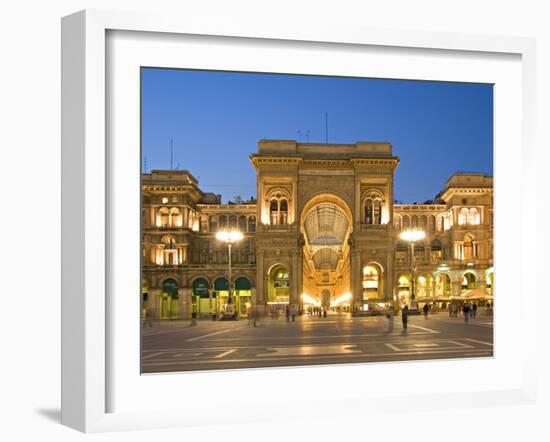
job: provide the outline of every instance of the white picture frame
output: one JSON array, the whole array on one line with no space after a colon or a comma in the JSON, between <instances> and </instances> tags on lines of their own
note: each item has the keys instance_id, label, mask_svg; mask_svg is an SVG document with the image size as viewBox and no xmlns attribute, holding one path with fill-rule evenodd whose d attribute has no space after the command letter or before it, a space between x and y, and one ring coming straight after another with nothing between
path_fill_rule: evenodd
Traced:
<instances>
[{"instance_id":1,"label":"white picture frame","mask_svg":"<svg viewBox=\"0 0 550 442\"><path fill-rule=\"evenodd\" d=\"M199 400L192 410L184 405L176 411L167 412L162 406L143 406L135 409L115 406L110 398L114 389L127 381L117 374L119 353L114 354L110 336L116 331L117 311L108 293L112 286L110 267L116 258L111 246L118 231L113 216L113 187L121 195L129 190L118 186L117 176L120 160L108 149L114 138L106 129L106 122L113 117L107 105L111 77L106 75L110 55L106 34L138 32L147 37L215 36L221 40L236 38L257 42L267 41L273 45L332 45L345 50L351 48L373 48L382 53L399 47L404 52L417 49L428 50L435 57L451 54L469 54L481 62L492 54L513 58L520 63L521 89L516 97L519 107L511 116L520 145L522 188L514 190L496 178L496 208L500 208L498 192L511 192L522 200L521 221L535 218L536 197L535 182L536 145L534 140L535 86L535 48L533 39L525 38L351 28L340 25L318 27L314 25L295 26L282 24L249 23L245 20L223 23L190 17L186 18L94 10L87 10L65 17L62 22L62 372L62 423L85 432L211 424L212 416L204 416ZM273 420L312 415L330 415L326 403L338 404L339 414L407 410L413 401L417 409L463 408L471 406L473 397L478 406L534 403L536 388L535 323L521 307L514 318L523 328L518 337L525 340L510 382L488 382L486 388L476 384L449 391L429 390L421 396L413 387L409 390L393 387L367 395L364 390L308 399L308 411L300 400L281 408L277 398L257 405L243 421ZM254 377L278 376L291 384L305 375L344 373L349 374L361 368L359 364L349 367L294 369L263 369L254 371ZM527 275L527 257L536 255L535 231L524 221L520 230L521 240L517 250L521 257L521 274ZM407 362L405 369L412 371L469 367L468 361ZM226 375L241 383L246 370L238 370L223 375L208 372L192 375L193 384L209 382L219 386ZM523 299L535 304L536 287L534 278L522 278ZM510 304L503 302L496 315L497 329L506 330ZM154 389L152 377L147 376L139 395L147 405ZM495 256L506 270L506 250L499 248L497 238ZM227 416L220 413L215 422L231 422ZM506 143L496 130L495 145ZM506 356L506 350L500 353L497 345L495 359ZM379 364L392 371L397 364ZM159 383L166 383L167 376L157 376ZM151 403L163 404L161 394ZM136 401L130 395L121 404ZM495 168L501 167L497 156ZM131 372L129 378L140 374Z\"/></svg>"}]
</instances>

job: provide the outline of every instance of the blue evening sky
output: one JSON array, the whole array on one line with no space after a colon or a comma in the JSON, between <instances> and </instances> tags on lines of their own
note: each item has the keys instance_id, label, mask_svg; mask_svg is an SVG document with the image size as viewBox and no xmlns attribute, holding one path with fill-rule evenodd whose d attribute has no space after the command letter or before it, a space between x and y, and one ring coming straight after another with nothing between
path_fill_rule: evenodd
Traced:
<instances>
[{"instance_id":1,"label":"blue evening sky","mask_svg":"<svg viewBox=\"0 0 550 442\"><path fill-rule=\"evenodd\" d=\"M269 74L261 74L142 68L142 155L148 170L170 168L170 139L174 146L173 168L188 169L198 179L201 190L222 194L224 202L239 194L244 200L256 195L255 173L248 156L256 152L259 139L294 139L300 142L325 142L325 112L328 112L328 143L354 143L358 141L386 141L392 143L394 154L401 159L396 171L394 189L395 199L406 203L421 202L434 197L453 173L459 171L493 174L493 85L477 84Z\"/></svg>"}]
</instances>

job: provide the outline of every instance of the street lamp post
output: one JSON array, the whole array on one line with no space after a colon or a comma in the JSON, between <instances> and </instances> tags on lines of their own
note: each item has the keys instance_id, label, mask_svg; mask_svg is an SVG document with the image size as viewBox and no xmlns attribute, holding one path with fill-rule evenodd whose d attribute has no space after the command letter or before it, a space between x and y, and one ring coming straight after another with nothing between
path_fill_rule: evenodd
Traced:
<instances>
[{"instance_id":1,"label":"street lamp post","mask_svg":"<svg viewBox=\"0 0 550 442\"><path fill-rule=\"evenodd\" d=\"M224 308L224 315L227 315L231 317L234 316L235 312L233 301L232 279L231 274L231 255L232 245L237 242L243 239L243 233L237 230L221 230L217 232L216 237L217 239L226 243L228 247L228 284L229 288L228 295L228 300L226 305Z\"/></svg>"},{"instance_id":2,"label":"street lamp post","mask_svg":"<svg viewBox=\"0 0 550 442\"><path fill-rule=\"evenodd\" d=\"M400 235L400 239L407 241L411 244L411 272L412 276L411 287L411 309L415 309L416 307L415 292L416 280L416 267L414 249L415 242L421 240L425 239L425 232L418 229L404 230Z\"/></svg>"}]
</instances>

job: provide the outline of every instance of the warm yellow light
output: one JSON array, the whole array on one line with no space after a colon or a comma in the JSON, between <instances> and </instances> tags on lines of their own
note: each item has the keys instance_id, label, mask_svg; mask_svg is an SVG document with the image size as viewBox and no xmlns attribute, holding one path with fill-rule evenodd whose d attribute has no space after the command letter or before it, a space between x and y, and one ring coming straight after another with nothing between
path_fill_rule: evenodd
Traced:
<instances>
[{"instance_id":1,"label":"warm yellow light","mask_svg":"<svg viewBox=\"0 0 550 442\"><path fill-rule=\"evenodd\" d=\"M417 229L412 229L410 230L406 230L402 232L401 231L400 238L403 240L407 241L412 242L424 239L425 237L425 232L421 230Z\"/></svg>"},{"instance_id":2,"label":"warm yellow light","mask_svg":"<svg viewBox=\"0 0 550 442\"><path fill-rule=\"evenodd\" d=\"M301 296L304 303L309 304L311 304L315 306L320 306L321 304L319 300L307 294L303 293Z\"/></svg>"},{"instance_id":3,"label":"warm yellow light","mask_svg":"<svg viewBox=\"0 0 550 442\"><path fill-rule=\"evenodd\" d=\"M343 303L345 303L351 299L351 293L347 292L334 299L331 303L331 305L332 307L337 306Z\"/></svg>"},{"instance_id":4,"label":"warm yellow light","mask_svg":"<svg viewBox=\"0 0 550 442\"><path fill-rule=\"evenodd\" d=\"M216 233L216 238L227 243L233 243L242 240L244 236L243 233L237 230L221 230Z\"/></svg>"}]
</instances>

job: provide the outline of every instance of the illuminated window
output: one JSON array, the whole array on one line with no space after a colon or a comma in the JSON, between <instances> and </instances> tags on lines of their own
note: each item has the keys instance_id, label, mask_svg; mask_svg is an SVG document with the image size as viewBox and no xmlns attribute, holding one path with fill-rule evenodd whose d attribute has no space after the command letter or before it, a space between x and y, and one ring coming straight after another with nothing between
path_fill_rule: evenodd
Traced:
<instances>
[{"instance_id":1,"label":"illuminated window","mask_svg":"<svg viewBox=\"0 0 550 442\"><path fill-rule=\"evenodd\" d=\"M288 204L286 199L284 199L280 201L280 210L279 223L282 224L287 224L288 214Z\"/></svg>"},{"instance_id":2,"label":"illuminated window","mask_svg":"<svg viewBox=\"0 0 550 442\"><path fill-rule=\"evenodd\" d=\"M469 235L465 235L463 245L463 259L465 260L469 260L474 259L474 249L473 240L471 236Z\"/></svg>"},{"instance_id":3,"label":"illuminated window","mask_svg":"<svg viewBox=\"0 0 550 442\"><path fill-rule=\"evenodd\" d=\"M381 205L381 201L377 199L374 202L374 224L381 224L381 212L382 214Z\"/></svg>"},{"instance_id":4,"label":"illuminated window","mask_svg":"<svg viewBox=\"0 0 550 442\"><path fill-rule=\"evenodd\" d=\"M467 222L468 218L468 214L469 212L467 208L464 208L460 209L458 217L458 225L465 225Z\"/></svg>"},{"instance_id":5,"label":"illuminated window","mask_svg":"<svg viewBox=\"0 0 550 442\"><path fill-rule=\"evenodd\" d=\"M273 225L277 224L278 218L278 201L274 199L270 201L270 221L272 225Z\"/></svg>"},{"instance_id":6,"label":"illuminated window","mask_svg":"<svg viewBox=\"0 0 550 442\"><path fill-rule=\"evenodd\" d=\"M369 265L363 268L363 300L371 299L375 299L379 297L380 281L381 276L377 268L372 265Z\"/></svg>"},{"instance_id":7,"label":"illuminated window","mask_svg":"<svg viewBox=\"0 0 550 442\"><path fill-rule=\"evenodd\" d=\"M473 225L479 225L480 223L480 216L479 212L477 208L470 208L468 214L468 224Z\"/></svg>"},{"instance_id":8,"label":"illuminated window","mask_svg":"<svg viewBox=\"0 0 550 442\"><path fill-rule=\"evenodd\" d=\"M365 223L368 224L373 224L373 202L370 198L365 200Z\"/></svg>"}]
</instances>

